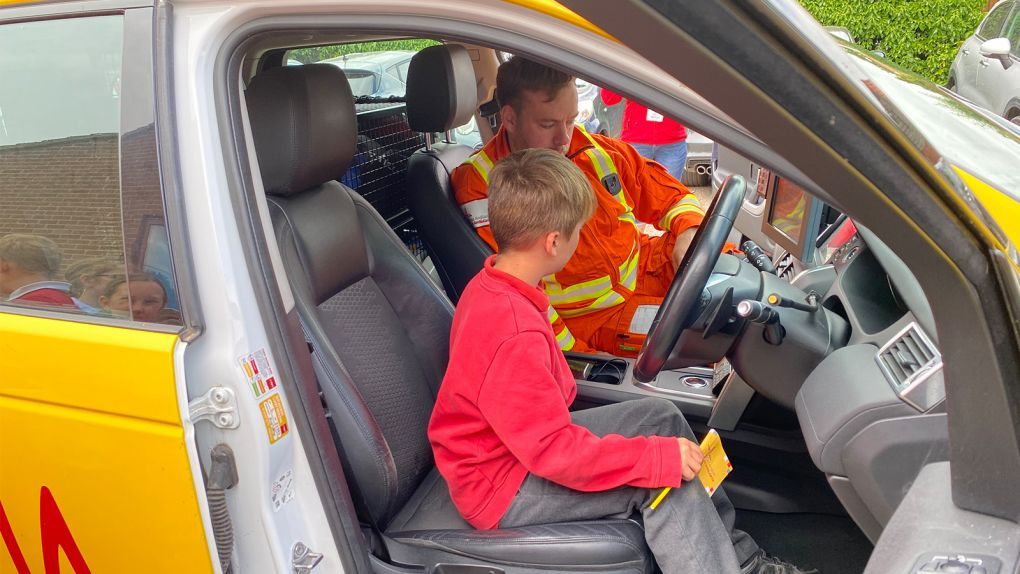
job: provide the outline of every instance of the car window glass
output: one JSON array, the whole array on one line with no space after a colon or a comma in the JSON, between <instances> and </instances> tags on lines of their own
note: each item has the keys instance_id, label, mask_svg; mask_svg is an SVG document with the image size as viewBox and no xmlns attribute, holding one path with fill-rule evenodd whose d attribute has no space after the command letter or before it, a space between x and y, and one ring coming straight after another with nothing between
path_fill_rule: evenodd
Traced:
<instances>
[{"instance_id":1,"label":"car window glass","mask_svg":"<svg viewBox=\"0 0 1020 574\"><path fill-rule=\"evenodd\" d=\"M1012 6L1011 2L1005 2L994 9L987 17L982 25L978 34L981 38L989 39L1001 37L1001 31Z\"/></svg>"},{"instance_id":2,"label":"car window glass","mask_svg":"<svg viewBox=\"0 0 1020 574\"><path fill-rule=\"evenodd\" d=\"M151 91L143 95L147 108L134 106L135 95L125 93L126 86L137 87L137 72L125 77L122 16L104 16L0 25L0 160L0 311L14 307L42 309L75 315L180 325L163 211L152 114ZM151 73L146 73L148 84L151 90Z\"/></svg>"},{"instance_id":3,"label":"car window glass","mask_svg":"<svg viewBox=\"0 0 1020 574\"><path fill-rule=\"evenodd\" d=\"M1015 56L1020 57L1020 9L1014 11L1008 24L1007 24L1004 36L1010 40L1011 46L1011 53Z\"/></svg>"}]
</instances>

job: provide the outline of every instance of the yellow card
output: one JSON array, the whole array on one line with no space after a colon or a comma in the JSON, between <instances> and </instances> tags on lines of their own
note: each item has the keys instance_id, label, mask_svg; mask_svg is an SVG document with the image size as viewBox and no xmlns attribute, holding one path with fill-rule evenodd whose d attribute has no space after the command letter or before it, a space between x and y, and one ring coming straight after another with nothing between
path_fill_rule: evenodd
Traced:
<instances>
[{"instance_id":1,"label":"yellow card","mask_svg":"<svg viewBox=\"0 0 1020 574\"><path fill-rule=\"evenodd\" d=\"M725 452L722 447L721 438L715 429L711 429L699 445L704 456L701 469L698 475L707 493L711 496L733 468ZM649 506L653 511L670 491L673 487L665 487Z\"/></svg>"},{"instance_id":2,"label":"yellow card","mask_svg":"<svg viewBox=\"0 0 1020 574\"><path fill-rule=\"evenodd\" d=\"M716 429L711 429L700 444L701 449L704 456L699 477L707 492L711 496L729 473L732 472L733 468L722 446L721 439Z\"/></svg>"}]
</instances>

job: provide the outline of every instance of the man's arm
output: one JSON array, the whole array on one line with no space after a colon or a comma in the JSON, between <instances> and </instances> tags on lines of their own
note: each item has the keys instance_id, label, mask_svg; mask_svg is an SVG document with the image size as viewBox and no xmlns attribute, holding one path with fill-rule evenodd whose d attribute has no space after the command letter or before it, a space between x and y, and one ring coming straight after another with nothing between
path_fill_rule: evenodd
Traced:
<instances>
[{"instance_id":1,"label":"man's arm","mask_svg":"<svg viewBox=\"0 0 1020 574\"><path fill-rule=\"evenodd\" d=\"M497 246L489 226L488 209L488 186L482 177L472 165L466 163L457 167L451 176L451 184L454 190L455 198L463 213L478 234L489 246L493 251L497 252Z\"/></svg>"},{"instance_id":2,"label":"man's arm","mask_svg":"<svg viewBox=\"0 0 1020 574\"><path fill-rule=\"evenodd\" d=\"M612 156L625 190L630 195L635 216L641 221L653 224L659 230L670 232L677 237L673 257L674 267L678 264L690 243L697 228L704 218L704 212L696 196L685 186L669 174L661 164L645 159L631 146L619 140L601 137L598 141Z\"/></svg>"},{"instance_id":3,"label":"man's arm","mask_svg":"<svg viewBox=\"0 0 1020 574\"><path fill-rule=\"evenodd\" d=\"M481 386L477 403L480 411L504 444L530 472L567 487L583 491L600 491L626 485L649 488L680 485L684 471L681 459L681 448L676 437L640 437L628 438L615 434L599 438L584 427L572 423L563 390L553 376L551 358L545 336L537 332L524 332L505 342L498 351Z\"/></svg>"}]
</instances>

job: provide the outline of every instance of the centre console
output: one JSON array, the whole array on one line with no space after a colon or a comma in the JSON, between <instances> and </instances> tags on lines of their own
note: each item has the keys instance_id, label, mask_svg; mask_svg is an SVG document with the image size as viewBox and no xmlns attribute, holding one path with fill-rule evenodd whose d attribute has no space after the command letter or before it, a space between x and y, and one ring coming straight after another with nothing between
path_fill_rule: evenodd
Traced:
<instances>
[{"instance_id":1,"label":"centre console","mask_svg":"<svg viewBox=\"0 0 1020 574\"><path fill-rule=\"evenodd\" d=\"M747 393L725 392L732 381L734 386L744 383L727 369L715 369L707 367L689 367L677 370L663 371L652 381L645 383L636 381L633 376L634 360L604 355L566 352L565 356L577 382L579 396L589 401L607 403L647 397L663 398L676 404L685 415L706 421L723 412L730 418L735 411L738 419L751 395Z\"/></svg>"}]
</instances>

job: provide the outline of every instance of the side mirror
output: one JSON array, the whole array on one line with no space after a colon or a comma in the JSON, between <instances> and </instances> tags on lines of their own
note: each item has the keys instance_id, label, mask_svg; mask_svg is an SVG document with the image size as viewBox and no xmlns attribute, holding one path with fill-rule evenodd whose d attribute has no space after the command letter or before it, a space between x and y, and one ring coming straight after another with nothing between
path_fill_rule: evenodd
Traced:
<instances>
[{"instance_id":1,"label":"side mirror","mask_svg":"<svg viewBox=\"0 0 1020 574\"><path fill-rule=\"evenodd\" d=\"M1006 70L1013 64L1010 58L1011 43L1009 38L1002 38L996 38L988 40L982 43L979 49L981 55L987 58L991 58L998 59Z\"/></svg>"}]
</instances>

